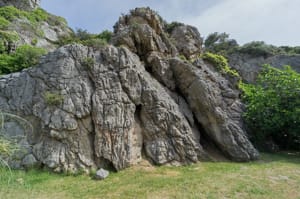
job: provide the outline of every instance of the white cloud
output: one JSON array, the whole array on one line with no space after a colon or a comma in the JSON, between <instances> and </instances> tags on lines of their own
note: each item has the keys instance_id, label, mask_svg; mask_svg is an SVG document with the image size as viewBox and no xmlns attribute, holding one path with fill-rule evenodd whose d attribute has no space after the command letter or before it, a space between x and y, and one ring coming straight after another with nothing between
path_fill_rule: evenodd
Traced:
<instances>
[{"instance_id":1,"label":"white cloud","mask_svg":"<svg viewBox=\"0 0 300 199\"><path fill-rule=\"evenodd\" d=\"M300 6L300 0L225 0L208 9L196 17L192 18L185 18L184 21L198 27L199 31L205 35L212 32L226 32L230 34L232 38L237 39L239 43L244 43L256 40L262 40L268 43L279 45L300 45L300 20L299 22L300 14L299 10Z\"/></svg>"},{"instance_id":2,"label":"white cloud","mask_svg":"<svg viewBox=\"0 0 300 199\"><path fill-rule=\"evenodd\" d=\"M105 29L111 29L121 13L126 13L131 9L142 6L148 6L157 11L162 17L168 21L179 21L196 26L201 34L205 36L213 32L226 32L240 43L244 43L256 40L262 40L268 43L278 45L300 45L300 0L184 0L128 0L124 1L116 0L111 0L107 1L101 0L42 0L43 7L53 13L65 17L73 28L78 27L94 32L99 32Z\"/></svg>"}]
</instances>

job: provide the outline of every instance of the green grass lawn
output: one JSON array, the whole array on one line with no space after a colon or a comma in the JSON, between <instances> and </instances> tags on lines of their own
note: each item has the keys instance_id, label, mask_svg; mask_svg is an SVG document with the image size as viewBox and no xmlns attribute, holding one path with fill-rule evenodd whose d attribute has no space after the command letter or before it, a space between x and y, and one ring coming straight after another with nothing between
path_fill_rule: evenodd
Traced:
<instances>
[{"instance_id":1,"label":"green grass lawn","mask_svg":"<svg viewBox=\"0 0 300 199\"><path fill-rule=\"evenodd\" d=\"M152 199L171 198L217 198L240 199L251 198L255 199L259 198L300 199L300 155L292 154L279 154L275 155L263 154L260 161L249 163L215 163L207 162L181 167L167 167L169 166L155 167L145 163L122 171L117 173L112 173L108 178L103 181L96 181L85 175L73 176L55 174L42 171L33 170L28 172L18 171L13 171L11 175L8 170L1 169L0 182L0 199L12 199L16 198L25 199L42 198L40 199L89 198L148 198Z\"/></svg>"}]
</instances>

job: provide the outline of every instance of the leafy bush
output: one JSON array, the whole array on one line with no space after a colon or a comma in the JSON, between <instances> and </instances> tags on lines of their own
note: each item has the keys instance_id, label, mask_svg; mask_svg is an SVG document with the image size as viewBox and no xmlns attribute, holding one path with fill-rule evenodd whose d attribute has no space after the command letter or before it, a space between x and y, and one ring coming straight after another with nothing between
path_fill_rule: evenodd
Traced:
<instances>
[{"instance_id":1,"label":"leafy bush","mask_svg":"<svg viewBox=\"0 0 300 199\"><path fill-rule=\"evenodd\" d=\"M168 33L171 34L175 28L181 26L185 24L178 22L172 22L168 24L166 24L165 28Z\"/></svg>"},{"instance_id":2,"label":"leafy bush","mask_svg":"<svg viewBox=\"0 0 300 199\"><path fill-rule=\"evenodd\" d=\"M97 38L93 38L91 39L86 40L79 42L82 44L86 46L92 47L92 48L96 49L101 47L107 45L107 41L102 39Z\"/></svg>"},{"instance_id":3,"label":"leafy bush","mask_svg":"<svg viewBox=\"0 0 300 199\"><path fill-rule=\"evenodd\" d=\"M286 54L291 55L300 54L300 46L291 47L289 46L281 46L279 47L280 51L284 51Z\"/></svg>"},{"instance_id":4,"label":"leafy bush","mask_svg":"<svg viewBox=\"0 0 300 199\"><path fill-rule=\"evenodd\" d=\"M0 74L6 74L14 72L20 71L25 68L27 68L33 66L37 64L41 56L45 54L46 50L42 48L35 47L28 45L24 45L17 48L17 49L15 53L11 54L5 54L7 53L0 54Z\"/></svg>"},{"instance_id":5,"label":"leafy bush","mask_svg":"<svg viewBox=\"0 0 300 199\"><path fill-rule=\"evenodd\" d=\"M18 65L18 69L29 68L27 67L33 66L37 64L39 60L42 55L46 54L46 50L42 48L30 46L31 45L24 45L18 48L13 56L15 57L16 63Z\"/></svg>"},{"instance_id":6,"label":"leafy bush","mask_svg":"<svg viewBox=\"0 0 300 199\"><path fill-rule=\"evenodd\" d=\"M81 29L77 29L75 33L74 34L67 37L61 37L57 43L60 46L73 43L78 43L91 47L96 48L101 47L105 45L110 41L112 36L112 32L106 30L99 34L94 34L90 33L86 30Z\"/></svg>"},{"instance_id":7,"label":"leafy bush","mask_svg":"<svg viewBox=\"0 0 300 199\"><path fill-rule=\"evenodd\" d=\"M284 52L279 48L275 46L266 44L262 41L255 41L248 43L242 46L238 49L238 52L247 54L255 56L263 56L265 57L277 54L283 54Z\"/></svg>"},{"instance_id":8,"label":"leafy bush","mask_svg":"<svg viewBox=\"0 0 300 199\"><path fill-rule=\"evenodd\" d=\"M19 37L17 32L13 31L4 31L0 30L0 41L5 42L3 41L8 42L14 42L19 40Z\"/></svg>"},{"instance_id":9,"label":"leafy bush","mask_svg":"<svg viewBox=\"0 0 300 199\"><path fill-rule=\"evenodd\" d=\"M243 97L247 105L247 110L245 114L245 119L249 128L253 133L253 141L259 145L264 143L263 142L269 139L273 139L282 149L300 149L300 74L294 71L290 67L286 66L283 70L276 69L266 64L262 73L258 77L257 84L255 85L241 83L240 86L244 93Z\"/></svg>"},{"instance_id":10,"label":"leafy bush","mask_svg":"<svg viewBox=\"0 0 300 199\"><path fill-rule=\"evenodd\" d=\"M9 21L4 18L5 17L0 16L0 29L6 29L10 23Z\"/></svg>"},{"instance_id":11,"label":"leafy bush","mask_svg":"<svg viewBox=\"0 0 300 199\"><path fill-rule=\"evenodd\" d=\"M0 16L1 16L7 20L9 21L13 21L14 19L22 16L22 11L18 9L13 6L7 6L3 7L0 7Z\"/></svg>"},{"instance_id":12,"label":"leafy bush","mask_svg":"<svg viewBox=\"0 0 300 199\"><path fill-rule=\"evenodd\" d=\"M217 70L224 74L228 74L235 77L239 77L239 76L238 72L230 68L230 67L227 60L224 56L207 52L202 55L202 59L210 63L217 68Z\"/></svg>"},{"instance_id":13,"label":"leafy bush","mask_svg":"<svg viewBox=\"0 0 300 199\"><path fill-rule=\"evenodd\" d=\"M5 7L0 7L0 16L6 20L10 22L17 18L26 18L32 23L36 23L42 21L47 21L49 16L49 13L48 13L44 10L40 8L36 9L33 11L26 11L20 10L13 6L3 6Z\"/></svg>"},{"instance_id":14,"label":"leafy bush","mask_svg":"<svg viewBox=\"0 0 300 199\"><path fill-rule=\"evenodd\" d=\"M97 35L96 34L96 38L100 39L107 42L107 43L110 42L110 41L112 37L112 32L108 30L104 30L104 31Z\"/></svg>"}]
</instances>

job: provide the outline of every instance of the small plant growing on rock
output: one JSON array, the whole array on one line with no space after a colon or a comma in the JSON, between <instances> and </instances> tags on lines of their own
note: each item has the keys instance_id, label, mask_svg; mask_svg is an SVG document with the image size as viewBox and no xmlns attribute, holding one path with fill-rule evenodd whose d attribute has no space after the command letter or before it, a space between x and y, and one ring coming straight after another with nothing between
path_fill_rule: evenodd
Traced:
<instances>
[{"instance_id":1,"label":"small plant growing on rock","mask_svg":"<svg viewBox=\"0 0 300 199\"><path fill-rule=\"evenodd\" d=\"M227 60L224 56L207 52L201 56L203 60L208 62L210 63L217 68L217 70L224 74L228 74L235 77L239 77L239 76L238 72L230 68L230 67Z\"/></svg>"},{"instance_id":2,"label":"small plant growing on rock","mask_svg":"<svg viewBox=\"0 0 300 199\"><path fill-rule=\"evenodd\" d=\"M180 56L179 54L179 58L184 61L188 61L186 57L185 56L181 54Z\"/></svg>"},{"instance_id":3,"label":"small plant growing on rock","mask_svg":"<svg viewBox=\"0 0 300 199\"><path fill-rule=\"evenodd\" d=\"M50 105L59 105L63 102L64 98L62 95L56 92L52 92L48 91L44 93L44 98L47 104Z\"/></svg>"},{"instance_id":4,"label":"small plant growing on rock","mask_svg":"<svg viewBox=\"0 0 300 199\"><path fill-rule=\"evenodd\" d=\"M90 57L87 57L83 59L81 63L82 65L90 69L91 68L93 67L95 63L94 59Z\"/></svg>"}]
</instances>

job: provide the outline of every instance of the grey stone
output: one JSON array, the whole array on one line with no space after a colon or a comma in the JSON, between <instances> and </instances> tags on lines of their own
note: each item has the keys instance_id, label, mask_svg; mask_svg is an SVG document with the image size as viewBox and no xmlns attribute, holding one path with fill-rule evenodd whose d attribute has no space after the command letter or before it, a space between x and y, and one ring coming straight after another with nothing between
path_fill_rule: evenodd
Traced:
<instances>
[{"instance_id":1,"label":"grey stone","mask_svg":"<svg viewBox=\"0 0 300 199\"><path fill-rule=\"evenodd\" d=\"M106 170L102 168L98 170L97 171L94 178L97 180L102 180L108 177L109 175L109 171Z\"/></svg>"},{"instance_id":2,"label":"grey stone","mask_svg":"<svg viewBox=\"0 0 300 199\"><path fill-rule=\"evenodd\" d=\"M245 161L258 158L258 153L248 139L242 122L242 107L237 94L235 99L230 101L224 100L228 97L222 95L222 90L227 90L231 92L237 92L230 88L230 84L222 75L209 70L208 66L204 65L196 67L188 63L178 59L172 59L171 63L176 82L180 90L186 98L199 123L203 126L207 134L222 150L225 153L232 159L238 161ZM233 113L237 113L233 117Z\"/></svg>"},{"instance_id":3,"label":"grey stone","mask_svg":"<svg viewBox=\"0 0 300 199\"><path fill-rule=\"evenodd\" d=\"M198 57L202 51L202 44L203 42L199 32L198 31L195 27L186 25L182 25L176 26L173 30L171 34L171 37L174 42L176 47L178 50L179 54L184 55L186 58L191 59Z\"/></svg>"},{"instance_id":4,"label":"grey stone","mask_svg":"<svg viewBox=\"0 0 300 199\"><path fill-rule=\"evenodd\" d=\"M35 157L31 154L29 154L25 156L22 161L21 165L25 168L27 169L37 167L39 164Z\"/></svg>"}]
</instances>

